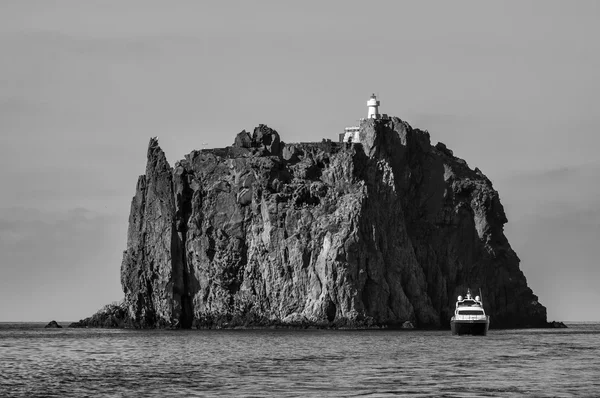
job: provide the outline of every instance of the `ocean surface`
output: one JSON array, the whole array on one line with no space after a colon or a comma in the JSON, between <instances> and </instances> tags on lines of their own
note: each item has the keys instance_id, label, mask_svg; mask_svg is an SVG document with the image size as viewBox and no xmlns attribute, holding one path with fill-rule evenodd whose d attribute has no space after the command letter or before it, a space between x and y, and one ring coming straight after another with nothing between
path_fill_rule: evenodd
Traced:
<instances>
[{"instance_id":1,"label":"ocean surface","mask_svg":"<svg viewBox=\"0 0 600 398\"><path fill-rule=\"evenodd\" d=\"M600 323L569 324L569 329L492 330L486 337L452 336L450 331L332 330L192 330L180 331L158 330L44 329L42 324L0 324L0 397L154 397L235 396L278 397L335 396L354 397L403 396L426 397L600 397Z\"/></svg>"}]
</instances>

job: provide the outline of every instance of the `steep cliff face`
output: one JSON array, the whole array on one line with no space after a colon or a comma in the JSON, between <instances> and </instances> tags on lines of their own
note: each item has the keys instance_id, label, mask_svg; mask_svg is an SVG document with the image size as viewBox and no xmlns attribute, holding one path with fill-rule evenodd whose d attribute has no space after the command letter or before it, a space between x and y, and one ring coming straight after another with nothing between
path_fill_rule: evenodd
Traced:
<instances>
[{"instance_id":1,"label":"steep cliff face","mask_svg":"<svg viewBox=\"0 0 600 398\"><path fill-rule=\"evenodd\" d=\"M376 325L400 325L407 321L419 327L445 327L452 315L456 296L468 289L483 290L485 310L491 315L492 327L546 326L546 310L527 286L518 259L502 232L506 217L492 184L479 170L471 171L463 160L456 158L443 144L431 146L428 133L410 127L406 122L393 118L387 121L368 120L361 125L361 144L318 143L283 144L276 132L261 124L252 134L242 131L230 148L194 151L170 168L155 138L150 141L146 174L140 177L132 203L127 244L121 274L126 306L133 324L140 327L215 327L268 324L353 326Z\"/></svg>"}]
</instances>

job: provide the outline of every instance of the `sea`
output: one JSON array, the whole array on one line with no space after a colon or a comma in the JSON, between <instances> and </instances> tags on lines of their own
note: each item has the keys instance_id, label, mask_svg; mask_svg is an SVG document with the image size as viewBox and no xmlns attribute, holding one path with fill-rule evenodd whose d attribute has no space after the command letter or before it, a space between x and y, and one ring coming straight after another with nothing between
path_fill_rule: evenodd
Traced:
<instances>
[{"instance_id":1,"label":"sea","mask_svg":"<svg viewBox=\"0 0 600 398\"><path fill-rule=\"evenodd\" d=\"M432 397L600 397L600 323L570 323L568 329L490 330L487 336L452 336L450 331L277 329L203 330L44 329L42 324L0 323L0 397L314 397L385 397L389 396Z\"/></svg>"}]
</instances>

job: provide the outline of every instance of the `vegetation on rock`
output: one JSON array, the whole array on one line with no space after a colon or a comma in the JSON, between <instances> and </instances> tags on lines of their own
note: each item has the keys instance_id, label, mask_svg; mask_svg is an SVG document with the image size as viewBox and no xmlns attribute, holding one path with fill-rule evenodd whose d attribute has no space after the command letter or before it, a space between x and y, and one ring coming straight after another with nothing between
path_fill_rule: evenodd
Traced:
<instances>
[{"instance_id":1,"label":"vegetation on rock","mask_svg":"<svg viewBox=\"0 0 600 398\"><path fill-rule=\"evenodd\" d=\"M70 324L69 328L83 328L87 327L104 328L122 328L135 326L128 316L123 301L119 302L116 302L106 305L90 317L81 320Z\"/></svg>"}]
</instances>

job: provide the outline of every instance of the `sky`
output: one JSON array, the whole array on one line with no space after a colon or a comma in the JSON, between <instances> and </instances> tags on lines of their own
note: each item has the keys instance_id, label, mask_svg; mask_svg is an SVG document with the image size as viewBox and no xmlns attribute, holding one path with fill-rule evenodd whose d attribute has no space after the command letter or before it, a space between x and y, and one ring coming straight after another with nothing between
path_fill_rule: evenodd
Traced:
<instances>
[{"instance_id":1,"label":"sky","mask_svg":"<svg viewBox=\"0 0 600 398\"><path fill-rule=\"evenodd\" d=\"M141 0L38 1L4 0L0 4L0 290L0 321L76 320L89 316L106 304L121 299L120 266L126 238L129 209L138 176L144 173L148 139L157 135L171 165L194 149L231 145L237 133L264 123L277 130L285 142L335 140L343 128L366 116L366 101L372 92L381 100L380 110L430 132L432 143L443 142L473 168L478 167L492 180L508 215L505 231L531 287L548 310L548 320L600 322L600 269L597 255L600 232L600 39L600 2L594 1L353 1L163 1Z\"/></svg>"}]
</instances>

